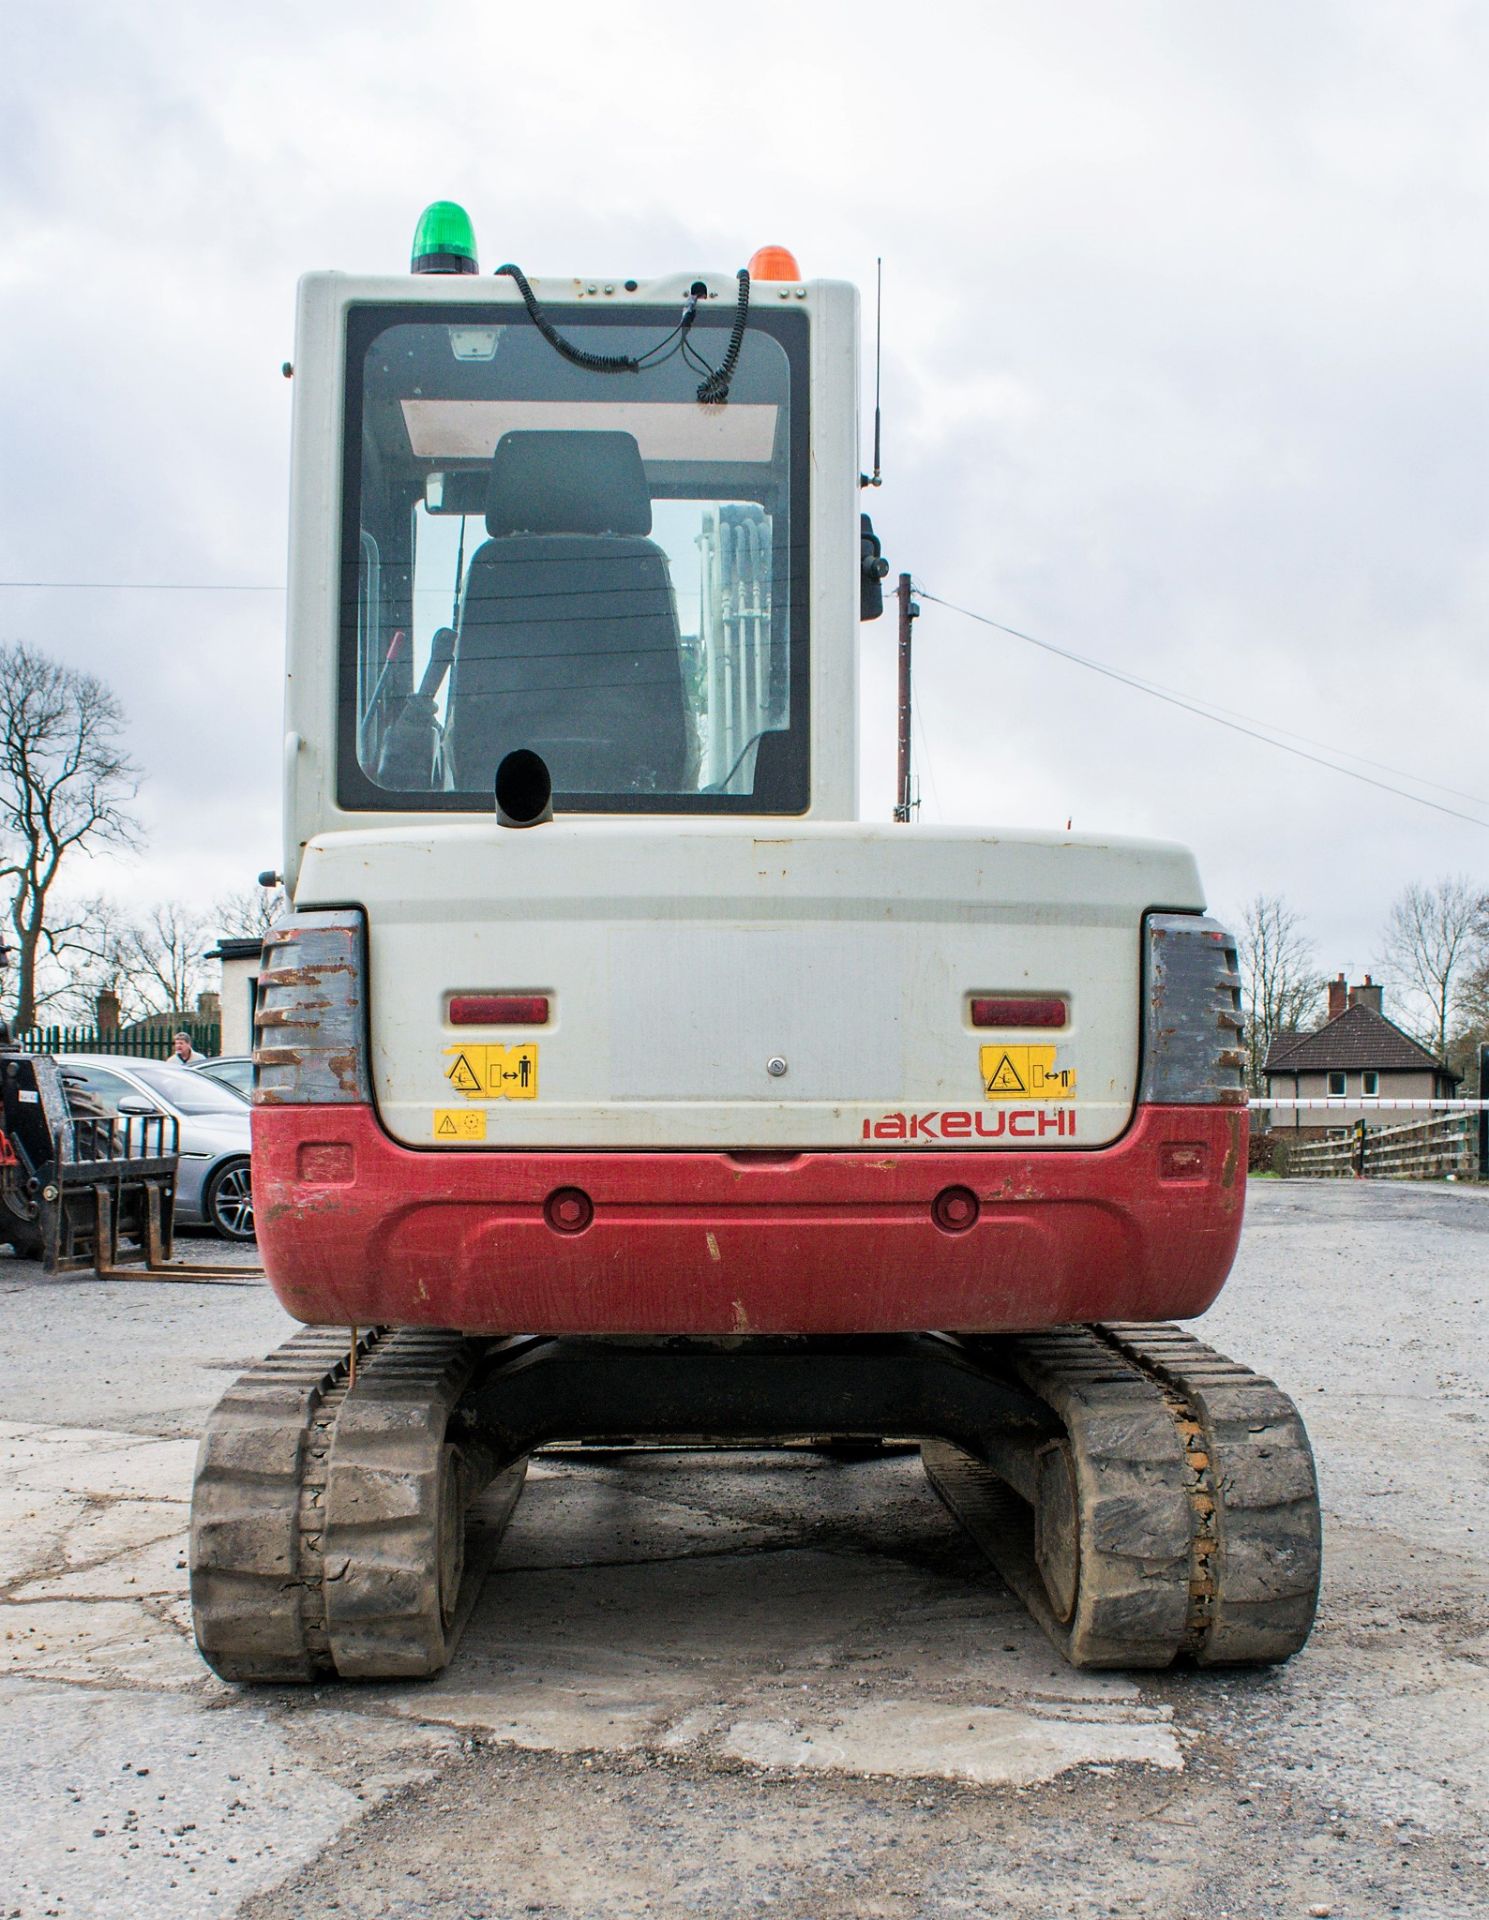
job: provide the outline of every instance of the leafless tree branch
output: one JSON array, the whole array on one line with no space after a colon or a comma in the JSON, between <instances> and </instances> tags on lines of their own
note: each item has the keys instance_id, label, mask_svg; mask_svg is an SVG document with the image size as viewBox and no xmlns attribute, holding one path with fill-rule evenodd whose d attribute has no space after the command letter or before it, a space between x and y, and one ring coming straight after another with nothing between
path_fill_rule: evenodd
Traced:
<instances>
[{"instance_id":1,"label":"leafless tree branch","mask_svg":"<svg viewBox=\"0 0 1489 1920\"><path fill-rule=\"evenodd\" d=\"M286 909L287 901L282 889L256 886L221 896L214 904L212 915L214 927L223 937L254 937L266 932Z\"/></svg>"},{"instance_id":2,"label":"leafless tree branch","mask_svg":"<svg viewBox=\"0 0 1489 1920\"><path fill-rule=\"evenodd\" d=\"M1392 905L1383 940L1383 952L1394 990L1406 999L1409 1020L1414 1018L1420 1037L1442 1060L1447 1058L1450 1032L1472 973L1483 958L1489 926L1489 899L1462 876L1448 876L1431 885L1411 883Z\"/></svg>"},{"instance_id":3,"label":"leafless tree branch","mask_svg":"<svg viewBox=\"0 0 1489 1920\"><path fill-rule=\"evenodd\" d=\"M1303 1029L1315 1013L1323 983L1315 964L1312 942L1303 931L1299 917L1280 896L1257 894L1242 911L1238 940L1250 1088L1255 1095L1264 1092L1262 1067L1271 1044L1279 1034Z\"/></svg>"},{"instance_id":4,"label":"leafless tree branch","mask_svg":"<svg viewBox=\"0 0 1489 1920\"><path fill-rule=\"evenodd\" d=\"M10 883L3 908L14 938L15 1026L24 1029L36 1020L39 962L72 946L79 925L58 920L51 894L70 854L96 845L137 846L141 833L130 807L138 788L139 770L120 745L125 722L122 706L105 683L22 644L0 646L0 882Z\"/></svg>"}]
</instances>

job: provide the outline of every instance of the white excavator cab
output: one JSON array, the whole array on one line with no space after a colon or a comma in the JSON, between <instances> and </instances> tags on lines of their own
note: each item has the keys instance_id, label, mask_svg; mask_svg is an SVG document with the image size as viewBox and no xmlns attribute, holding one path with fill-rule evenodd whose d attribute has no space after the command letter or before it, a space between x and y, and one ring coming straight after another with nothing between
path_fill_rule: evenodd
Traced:
<instances>
[{"instance_id":1,"label":"white excavator cab","mask_svg":"<svg viewBox=\"0 0 1489 1920\"><path fill-rule=\"evenodd\" d=\"M305 840L348 821L492 815L496 769L510 751L543 758L557 815L851 819L855 810L858 579L856 292L846 285L688 275L653 281L536 281L429 274L391 282L320 273L302 283L298 352L291 597L287 860L293 878Z\"/></svg>"}]
</instances>

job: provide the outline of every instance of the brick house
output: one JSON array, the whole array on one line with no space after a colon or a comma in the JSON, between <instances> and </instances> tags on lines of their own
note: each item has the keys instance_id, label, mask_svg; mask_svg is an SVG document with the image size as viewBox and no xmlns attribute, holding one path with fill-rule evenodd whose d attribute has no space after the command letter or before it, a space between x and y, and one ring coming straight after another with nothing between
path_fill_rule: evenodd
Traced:
<instances>
[{"instance_id":1,"label":"brick house","mask_svg":"<svg viewBox=\"0 0 1489 1920\"><path fill-rule=\"evenodd\" d=\"M1427 1117L1392 1102L1454 1097L1461 1077L1387 1018L1381 1010L1382 988L1367 975L1361 984L1347 986L1343 973L1328 983L1328 1012L1324 1024L1310 1033L1279 1033L1270 1044L1263 1066L1267 1098L1344 1098L1348 1106L1330 1110L1277 1110L1267 1116L1271 1129L1277 1134L1313 1136L1364 1120L1372 1126L1387 1126Z\"/></svg>"}]
</instances>

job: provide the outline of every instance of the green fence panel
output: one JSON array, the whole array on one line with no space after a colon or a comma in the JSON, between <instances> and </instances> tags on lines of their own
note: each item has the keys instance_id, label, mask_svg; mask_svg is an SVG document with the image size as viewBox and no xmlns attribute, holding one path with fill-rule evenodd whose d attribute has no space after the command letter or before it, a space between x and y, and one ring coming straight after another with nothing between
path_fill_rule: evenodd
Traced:
<instances>
[{"instance_id":1,"label":"green fence panel","mask_svg":"<svg viewBox=\"0 0 1489 1920\"><path fill-rule=\"evenodd\" d=\"M35 1053L99 1053L146 1059L167 1059L172 1052L174 1034L182 1030L190 1035L194 1050L211 1057L221 1052L220 1024L187 1021L145 1031L105 1030L89 1027L39 1026L17 1034L14 1041L24 1050Z\"/></svg>"}]
</instances>

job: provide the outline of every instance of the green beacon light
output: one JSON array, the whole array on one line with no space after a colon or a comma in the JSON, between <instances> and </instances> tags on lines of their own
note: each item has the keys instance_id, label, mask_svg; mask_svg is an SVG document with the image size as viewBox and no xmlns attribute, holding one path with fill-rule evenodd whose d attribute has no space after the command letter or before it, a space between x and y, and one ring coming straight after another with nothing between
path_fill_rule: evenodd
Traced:
<instances>
[{"instance_id":1,"label":"green beacon light","mask_svg":"<svg viewBox=\"0 0 1489 1920\"><path fill-rule=\"evenodd\" d=\"M421 215L416 227L412 248L411 271L416 274L476 274L478 269L474 232L470 217L459 204L448 201L438 201L428 206Z\"/></svg>"}]
</instances>

